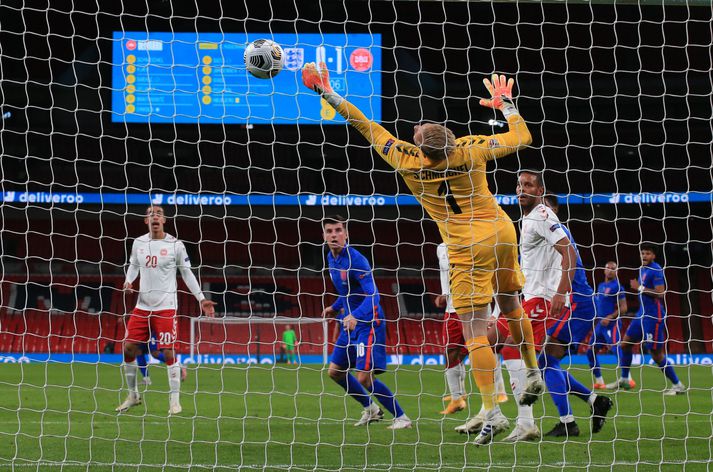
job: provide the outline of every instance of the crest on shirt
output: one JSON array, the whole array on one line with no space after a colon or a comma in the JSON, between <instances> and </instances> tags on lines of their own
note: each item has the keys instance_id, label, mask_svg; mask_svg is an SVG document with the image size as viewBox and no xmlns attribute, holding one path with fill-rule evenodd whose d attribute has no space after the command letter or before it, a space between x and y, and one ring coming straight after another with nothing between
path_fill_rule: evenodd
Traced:
<instances>
[{"instance_id":1,"label":"crest on shirt","mask_svg":"<svg viewBox=\"0 0 713 472\"><path fill-rule=\"evenodd\" d=\"M165 248L164 248L160 250L160 254L161 256L165 256L168 255L168 250Z\"/></svg>"},{"instance_id":2,"label":"crest on shirt","mask_svg":"<svg viewBox=\"0 0 713 472\"><path fill-rule=\"evenodd\" d=\"M488 147L491 148L497 148L501 146L499 142L496 138L495 138L488 140Z\"/></svg>"},{"instance_id":3,"label":"crest on shirt","mask_svg":"<svg viewBox=\"0 0 713 472\"><path fill-rule=\"evenodd\" d=\"M304 63L304 54L305 50L302 48L284 48L285 56L285 67L287 70L294 71L301 69Z\"/></svg>"},{"instance_id":4,"label":"crest on shirt","mask_svg":"<svg viewBox=\"0 0 713 472\"><path fill-rule=\"evenodd\" d=\"M611 288L606 288L604 292L605 294L609 294L611 292Z\"/></svg>"},{"instance_id":5,"label":"crest on shirt","mask_svg":"<svg viewBox=\"0 0 713 472\"><path fill-rule=\"evenodd\" d=\"M341 270L340 273L340 277L342 281L346 281L348 278L348 271L346 270Z\"/></svg>"}]
</instances>

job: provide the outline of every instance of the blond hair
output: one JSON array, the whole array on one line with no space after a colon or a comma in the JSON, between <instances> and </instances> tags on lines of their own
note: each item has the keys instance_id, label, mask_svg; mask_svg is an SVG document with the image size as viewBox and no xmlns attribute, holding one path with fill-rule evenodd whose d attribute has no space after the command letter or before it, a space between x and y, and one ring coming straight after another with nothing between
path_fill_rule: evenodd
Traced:
<instances>
[{"instance_id":1,"label":"blond hair","mask_svg":"<svg viewBox=\"0 0 713 472\"><path fill-rule=\"evenodd\" d=\"M431 123L422 125L421 132L423 141L420 146L423 153L429 158L438 161L446 159L450 153L455 147L455 136L453 132L444 126Z\"/></svg>"}]
</instances>

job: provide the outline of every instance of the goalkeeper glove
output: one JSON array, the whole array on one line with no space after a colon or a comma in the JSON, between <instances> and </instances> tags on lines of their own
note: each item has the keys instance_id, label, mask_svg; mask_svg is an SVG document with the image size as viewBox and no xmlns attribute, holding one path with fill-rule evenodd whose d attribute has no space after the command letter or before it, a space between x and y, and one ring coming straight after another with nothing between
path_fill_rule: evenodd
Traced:
<instances>
[{"instance_id":1,"label":"goalkeeper glove","mask_svg":"<svg viewBox=\"0 0 713 472\"><path fill-rule=\"evenodd\" d=\"M480 105L500 110L506 118L512 115L519 113L512 100L512 89L515 81L511 78L507 80L504 75L492 74L492 83L488 78L483 79L483 83L490 94L491 99L480 99Z\"/></svg>"},{"instance_id":2,"label":"goalkeeper glove","mask_svg":"<svg viewBox=\"0 0 713 472\"><path fill-rule=\"evenodd\" d=\"M336 108L344 99L338 94L333 91L329 79L329 74L326 65L323 61L318 69L315 63L308 63L303 67L302 74L302 80L305 86L313 90L320 95L331 105Z\"/></svg>"}]
</instances>

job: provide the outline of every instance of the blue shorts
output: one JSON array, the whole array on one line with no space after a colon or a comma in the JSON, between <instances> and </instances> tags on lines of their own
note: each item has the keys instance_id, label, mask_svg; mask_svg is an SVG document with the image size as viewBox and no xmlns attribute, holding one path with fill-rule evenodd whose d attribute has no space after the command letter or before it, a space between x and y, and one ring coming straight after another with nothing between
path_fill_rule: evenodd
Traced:
<instances>
[{"instance_id":1,"label":"blue shorts","mask_svg":"<svg viewBox=\"0 0 713 472\"><path fill-rule=\"evenodd\" d=\"M582 343L593 329L593 323L596 313L594 304L592 300L588 299L588 301L572 303L571 307L565 307L564 311L560 317L554 322L550 324L547 333L549 338L555 338L562 343L570 346L570 350L576 349L578 344Z\"/></svg>"},{"instance_id":2,"label":"blue shorts","mask_svg":"<svg viewBox=\"0 0 713 472\"><path fill-rule=\"evenodd\" d=\"M378 326L357 328L353 334L342 331L337 341L330 357L330 362L339 366L345 370L354 369L364 371L382 372L386 370L386 335L385 324L383 319Z\"/></svg>"},{"instance_id":3,"label":"blue shorts","mask_svg":"<svg viewBox=\"0 0 713 472\"><path fill-rule=\"evenodd\" d=\"M664 318L656 318L644 315L644 316L634 319L629 326L625 334L634 342L643 342L643 348L650 351L662 349L666 340L666 330Z\"/></svg>"},{"instance_id":4,"label":"blue shorts","mask_svg":"<svg viewBox=\"0 0 713 472\"><path fill-rule=\"evenodd\" d=\"M596 324L590 344L593 346L605 346L618 344L621 340L621 319L616 319L618 320L609 323L608 326L604 326L600 323Z\"/></svg>"}]
</instances>

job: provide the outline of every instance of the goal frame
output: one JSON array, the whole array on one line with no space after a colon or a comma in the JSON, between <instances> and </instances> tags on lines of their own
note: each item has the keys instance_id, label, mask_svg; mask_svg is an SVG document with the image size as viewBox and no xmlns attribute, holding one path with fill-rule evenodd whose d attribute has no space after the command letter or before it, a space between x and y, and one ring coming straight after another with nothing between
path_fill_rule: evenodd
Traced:
<instances>
[{"instance_id":1,"label":"goal frame","mask_svg":"<svg viewBox=\"0 0 713 472\"><path fill-rule=\"evenodd\" d=\"M326 365L329 359L329 344L328 339L329 333L328 324L329 320L322 318L306 318L308 317L295 318L280 316L271 318L253 317L214 317L199 316L190 319L190 335L189 339L190 345L189 353L191 358L194 359L201 354L197 345L197 341L196 337L198 333L196 328L199 323L230 324L252 324L275 325L280 324L284 325L289 324L294 325L322 323L324 344L322 348L322 354L323 364Z\"/></svg>"}]
</instances>

